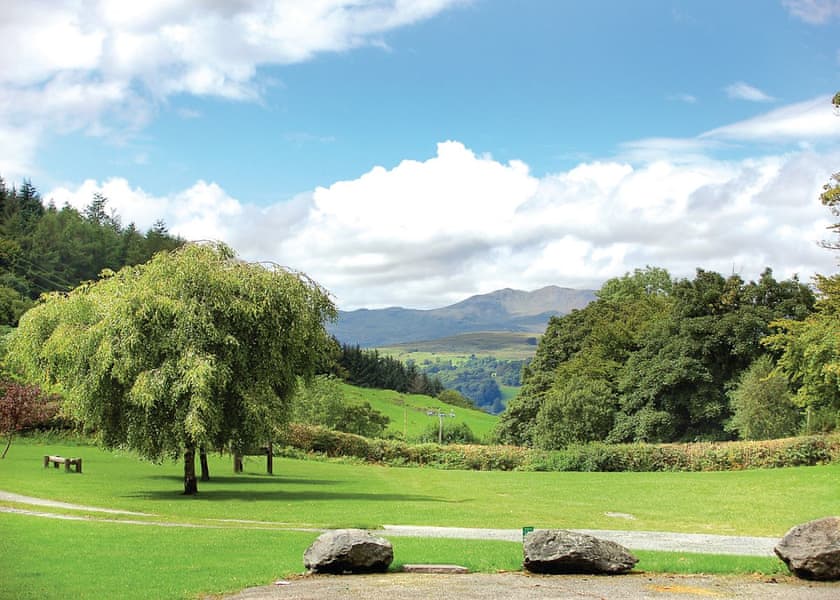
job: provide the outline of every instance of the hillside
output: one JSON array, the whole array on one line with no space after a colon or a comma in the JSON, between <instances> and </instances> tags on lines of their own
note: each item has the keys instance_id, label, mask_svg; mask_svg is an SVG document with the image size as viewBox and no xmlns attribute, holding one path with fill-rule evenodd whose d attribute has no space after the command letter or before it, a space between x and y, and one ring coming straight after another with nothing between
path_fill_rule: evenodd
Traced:
<instances>
[{"instance_id":1,"label":"hillside","mask_svg":"<svg viewBox=\"0 0 840 600\"><path fill-rule=\"evenodd\" d=\"M455 415L452 419L447 418L447 424L466 423L478 438L484 440L488 439L497 421L497 417L479 410L472 410L451 406L428 396L413 394L403 394L390 390L377 390L342 384L342 389L347 401L356 404L367 402L376 410L389 417L390 423L387 430L408 440L417 439L427 428L438 424L438 417L428 415L429 411L440 411Z\"/></svg>"},{"instance_id":2,"label":"hillside","mask_svg":"<svg viewBox=\"0 0 840 600\"><path fill-rule=\"evenodd\" d=\"M594 291L548 286L531 292L507 289L474 296L452 305L438 309L420 310L395 307L383 309L363 309L352 311L340 311L337 321L330 327L330 331L340 342L365 347L378 347L450 337L463 333L497 331L520 332L539 334L544 331L551 316L566 314L574 309L586 307L594 298Z\"/></svg>"}]
</instances>

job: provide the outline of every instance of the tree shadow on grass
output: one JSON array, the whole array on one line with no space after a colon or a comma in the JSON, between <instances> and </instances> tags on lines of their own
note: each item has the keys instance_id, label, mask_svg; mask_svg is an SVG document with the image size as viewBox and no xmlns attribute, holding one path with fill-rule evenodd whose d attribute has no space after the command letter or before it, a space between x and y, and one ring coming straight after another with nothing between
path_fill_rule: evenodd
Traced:
<instances>
[{"instance_id":1,"label":"tree shadow on grass","mask_svg":"<svg viewBox=\"0 0 840 600\"><path fill-rule=\"evenodd\" d=\"M199 486L221 484L225 485L232 484L270 484L268 483L281 484L314 485L335 485L343 483L335 480L292 478L286 478L278 475L258 474L249 474L247 475L239 475L219 476L213 475L208 482L200 482ZM145 478L149 479L164 480L183 483L183 476L175 475L150 475Z\"/></svg>"},{"instance_id":2,"label":"tree shadow on grass","mask_svg":"<svg viewBox=\"0 0 840 600\"><path fill-rule=\"evenodd\" d=\"M421 502L458 503L462 501L423 495L385 493L381 494L356 492L334 492L315 490L268 490L264 491L225 489L202 489L200 483L198 494L191 496L186 496L175 490L163 490L141 491L124 497L139 498L145 500L157 500L170 502L175 499L210 501L226 501L235 500L247 502L280 502L345 500L373 502Z\"/></svg>"}]
</instances>

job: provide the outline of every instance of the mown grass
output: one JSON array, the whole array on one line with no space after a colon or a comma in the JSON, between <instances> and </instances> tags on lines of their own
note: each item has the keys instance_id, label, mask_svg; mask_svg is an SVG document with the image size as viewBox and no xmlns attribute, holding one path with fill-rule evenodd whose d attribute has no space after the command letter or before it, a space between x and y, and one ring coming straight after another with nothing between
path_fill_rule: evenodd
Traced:
<instances>
[{"instance_id":1,"label":"mown grass","mask_svg":"<svg viewBox=\"0 0 840 600\"><path fill-rule=\"evenodd\" d=\"M10 514L0 514L3 543L0 547L0 600L98 599L197 598L262 585L303 572L302 555L317 533L244 529L206 529L174 527L156 527L85 521L65 521ZM477 572L515 571L521 569L522 545L514 542L440 539L391 538L395 555L392 571L410 563L458 564ZM774 558L707 555L637 551L637 571L684 573L751 573L774 574L786 572L782 563Z\"/></svg>"},{"instance_id":2,"label":"mown grass","mask_svg":"<svg viewBox=\"0 0 840 600\"><path fill-rule=\"evenodd\" d=\"M346 400L352 403L369 402L372 407L391 419L387 431L397 435L408 441L415 440L431 426L438 427L438 416L430 416L426 413L430 410L454 414L453 418L447 417L447 424L466 423L478 439L487 441L499 417L481 411L454 407L429 396L414 394L403 394L395 391L363 388L341 383Z\"/></svg>"},{"instance_id":3,"label":"mown grass","mask_svg":"<svg viewBox=\"0 0 840 600\"><path fill-rule=\"evenodd\" d=\"M152 513L154 517L114 517L201 525L208 528L166 527L92 521L69 521L0 513L0 598L193 598L267 583L303 571L302 554L317 534L281 529L292 525L324 528L405 524L516 528L521 526L653 530L779 536L794 524L837 512L838 465L757 471L694 473L551 473L444 471L281 459L275 462L276 476L263 475L264 462L256 458L247 459L245 474L233 476L229 457L211 457L212 481L201 483L198 497L181 496L181 464L168 462L157 466L125 453L105 452L90 446L58 441L19 439L0 466L0 488L17 493L89 505ZM406 563L456 563L480 573L521 568L521 544L508 542L403 538L393 537L396 568ZM784 566L774 558L723 556L638 551L638 570L652 572L703 573L784 573ZM44 453L84 457L84 474L41 467ZM634 514L634 521L611 519L605 511ZM45 512L111 517L55 508ZM215 519L260 521L264 524L220 522Z\"/></svg>"},{"instance_id":4,"label":"mown grass","mask_svg":"<svg viewBox=\"0 0 840 600\"><path fill-rule=\"evenodd\" d=\"M210 455L212 481L200 483L197 497L182 497L182 465L171 461L158 465L141 461L129 453L105 452L95 448L54 443L40 444L22 438L13 445L6 460L0 461L0 486L7 491L70 502L157 514L174 519L243 519L325 527L400 524L508 528L525 526L662 531L768 536L781 536L794 524L839 512L837 482L840 478L840 465L729 472L609 473L444 471L425 468L401 468L337 462L276 459L274 476L264 475L264 458L246 458L245 474L233 475L231 458ZM83 475L42 467L42 454L84 457ZM612 518L607 513L632 514L633 520Z\"/></svg>"}]
</instances>

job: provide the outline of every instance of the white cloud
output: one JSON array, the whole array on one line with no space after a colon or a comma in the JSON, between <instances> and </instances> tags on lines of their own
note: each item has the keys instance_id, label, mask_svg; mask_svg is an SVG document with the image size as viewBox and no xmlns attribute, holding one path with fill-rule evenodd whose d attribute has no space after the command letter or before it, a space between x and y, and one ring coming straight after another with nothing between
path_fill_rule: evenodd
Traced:
<instances>
[{"instance_id":1,"label":"white cloud","mask_svg":"<svg viewBox=\"0 0 840 600\"><path fill-rule=\"evenodd\" d=\"M829 96L823 96L782 107L744 121L714 129L701 135L700 138L706 140L712 139L750 141L781 141L794 142L816 140L840 140L840 120L834 112Z\"/></svg>"},{"instance_id":2,"label":"white cloud","mask_svg":"<svg viewBox=\"0 0 840 600\"><path fill-rule=\"evenodd\" d=\"M0 53L0 131L24 128L40 131L81 131L94 135L127 135L147 124L160 102L175 94L222 97L237 100L257 100L261 90L255 78L258 67L303 62L322 52L339 52L366 45L382 45L381 36L394 29L427 19L464 0L253 0L223 2L156 0L137 2L104 0L94 3L71 0L32 0L5 4L0 14L0 38L9 51ZM15 154L0 154L0 166L7 165ZM25 167L32 155L17 160L16 170ZM19 175L6 170L4 176Z\"/></svg>"},{"instance_id":3,"label":"white cloud","mask_svg":"<svg viewBox=\"0 0 840 600\"><path fill-rule=\"evenodd\" d=\"M744 100L754 102L771 102L775 100L772 96L753 86L744 82L736 82L726 87L725 90L729 98Z\"/></svg>"},{"instance_id":4,"label":"white cloud","mask_svg":"<svg viewBox=\"0 0 840 600\"><path fill-rule=\"evenodd\" d=\"M646 265L663 266L678 276L692 276L696 266L754 278L768 265L781 277L833 271L835 257L816 245L825 235L829 215L817 199L821 186L840 160L840 154L799 153L731 162L705 158L698 162L661 160L634 164L623 161L587 162L565 171L536 178L522 162L503 163L475 153L459 142L439 143L436 155L425 160L406 160L391 168L377 167L364 174L267 207L248 206L229 196L218 184L202 182L169 197L154 197L120 179L54 191L49 197L84 207L96 191L105 194L123 217L145 227L164 216L171 230L191 239L225 239L249 259L274 261L304 271L331 290L342 308L400 305L418 307L442 306L471 294L507 287L531 289L550 284L596 288L606 279Z\"/></svg>"},{"instance_id":5,"label":"white cloud","mask_svg":"<svg viewBox=\"0 0 840 600\"><path fill-rule=\"evenodd\" d=\"M823 24L828 22L834 18L840 16L840 0L783 0L782 4L791 14L804 21L811 24Z\"/></svg>"}]
</instances>

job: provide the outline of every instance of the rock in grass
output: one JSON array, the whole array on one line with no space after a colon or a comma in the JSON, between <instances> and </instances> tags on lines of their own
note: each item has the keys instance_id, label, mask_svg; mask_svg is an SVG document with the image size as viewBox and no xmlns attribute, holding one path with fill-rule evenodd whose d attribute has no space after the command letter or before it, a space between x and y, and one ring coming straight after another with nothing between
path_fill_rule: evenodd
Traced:
<instances>
[{"instance_id":1,"label":"rock in grass","mask_svg":"<svg viewBox=\"0 0 840 600\"><path fill-rule=\"evenodd\" d=\"M587 535L565 530L535 530L527 535L524 542L524 557L523 568L534 573L561 574L619 574L629 572L639 560L625 548L614 542Z\"/></svg>"},{"instance_id":2,"label":"rock in grass","mask_svg":"<svg viewBox=\"0 0 840 600\"><path fill-rule=\"evenodd\" d=\"M342 529L327 532L318 537L304 554L304 565L311 573L328 573L333 574L385 572L393 560L393 549L391 543L387 540L360 529Z\"/></svg>"},{"instance_id":3,"label":"rock in grass","mask_svg":"<svg viewBox=\"0 0 840 600\"><path fill-rule=\"evenodd\" d=\"M803 579L833 581L840 580L840 517L828 517L792 527L774 549L775 553L788 567L795 576Z\"/></svg>"}]
</instances>

